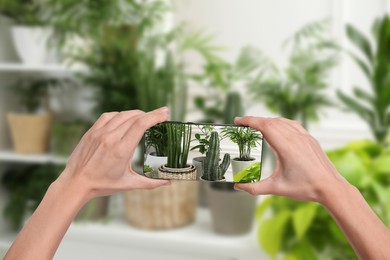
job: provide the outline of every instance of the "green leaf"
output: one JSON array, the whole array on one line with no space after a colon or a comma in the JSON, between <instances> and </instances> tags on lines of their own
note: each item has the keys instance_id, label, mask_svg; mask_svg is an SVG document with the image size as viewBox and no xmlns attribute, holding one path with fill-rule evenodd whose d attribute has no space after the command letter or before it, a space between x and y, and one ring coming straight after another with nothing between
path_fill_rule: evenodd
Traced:
<instances>
[{"instance_id":1,"label":"green leaf","mask_svg":"<svg viewBox=\"0 0 390 260\"><path fill-rule=\"evenodd\" d=\"M333 162L338 171L353 185L356 186L360 186L362 180L364 180L364 176L368 174L370 172L367 168L367 166L363 163L361 159L357 154L357 153L352 151L347 153L340 157L336 158L333 159Z\"/></svg>"},{"instance_id":2,"label":"green leaf","mask_svg":"<svg viewBox=\"0 0 390 260\"><path fill-rule=\"evenodd\" d=\"M295 246L294 246L292 250L285 255L284 260L311 260L316 259L318 258L315 253L315 252L310 244L306 242L302 243L299 243Z\"/></svg>"},{"instance_id":3,"label":"green leaf","mask_svg":"<svg viewBox=\"0 0 390 260\"><path fill-rule=\"evenodd\" d=\"M261 164L260 162L256 162L246 167L236 174L234 176L234 182L239 182L243 183L256 182L260 180L261 174Z\"/></svg>"},{"instance_id":4,"label":"green leaf","mask_svg":"<svg viewBox=\"0 0 390 260\"><path fill-rule=\"evenodd\" d=\"M365 120L366 122L371 123L374 117L374 114L370 109L356 101L356 100L346 95L340 91L337 91L337 94L340 100L352 111L353 111L358 114L361 118Z\"/></svg>"},{"instance_id":5,"label":"green leaf","mask_svg":"<svg viewBox=\"0 0 390 260\"><path fill-rule=\"evenodd\" d=\"M256 222L260 222L262 220L263 216L267 209L269 209L273 202L273 197L269 197L265 199L258 205L257 206L255 210L255 218Z\"/></svg>"},{"instance_id":6,"label":"green leaf","mask_svg":"<svg viewBox=\"0 0 390 260\"><path fill-rule=\"evenodd\" d=\"M373 159L372 166L373 170L378 173L389 174L390 174L390 153L385 153L381 155L374 160Z\"/></svg>"},{"instance_id":7,"label":"green leaf","mask_svg":"<svg viewBox=\"0 0 390 260\"><path fill-rule=\"evenodd\" d=\"M282 240L285 229L287 222L291 216L291 212L284 210L277 214L277 215L270 219L264 220L258 230L258 240L266 253L271 256L275 258L277 254L281 248Z\"/></svg>"},{"instance_id":8,"label":"green leaf","mask_svg":"<svg viewBox=\"0 0 390 260\"><path fill-rule=\"evenodd\" d=\"M307 203L309 204L304 204L297 209L293 214L293 226L296 234L299 239L302 239L308 229L313 221L318 205L313 203Z\"/></svg>"},{"instance_id":9,"label":"green leaf","mask_svg":"<svg viewBox=\"0 0 390 260\"><path fill-rule=\"evenodd\" d=\"M356 47L358 47L360 51L364 54L368 61L372 62L373 58L373 52L369 41L368 40L358 29L351 25L347 25L346 30L347 35L351 42L355 44Z\"/></svg>"}]
</instances>

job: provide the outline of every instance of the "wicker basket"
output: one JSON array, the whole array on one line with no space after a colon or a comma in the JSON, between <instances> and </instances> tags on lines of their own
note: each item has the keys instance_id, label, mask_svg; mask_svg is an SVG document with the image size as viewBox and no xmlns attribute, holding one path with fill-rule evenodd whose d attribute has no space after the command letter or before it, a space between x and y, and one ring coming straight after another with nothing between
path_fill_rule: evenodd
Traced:
<instances>
[{"instance_id":1,"label":"wicker basket","mask_svg":"<svg viewBox=\"0 0 390 260\"><path fill-rule=\"evenodd\" d=\"M166 186L151 190L135 190L125 193L125 204L126 216L129 224L142 229L148 229L152 230L176 228L190 224L195 220L197 206L198 190L198 183L191 181L173 181L171 186Z\"/></svg>"},{"instance_id":2,"label":"wicker basket","mask_svg":"<svg viewBox=\"0 0 390 260\"><path fill-rule=\"evenodd\" d=\"M47 152L53 116L50 114L37 115L33 114L22 114L8 113L7 117L11 132L15 152L29 154L43 153Z\"/></svg>"},{"instance_id":3,"label":"wicker basket","mask_svg":"<svg viewBox=\"0 0 390 260\"><path fill-rule=\"evenodd\" d=\"M169 168L164 165L160 166L158 170L158 178L162 179L177 180L196 180L197 178L197 171L195 166L191 164L186 168Z\"/></svg>"}]
</instances>

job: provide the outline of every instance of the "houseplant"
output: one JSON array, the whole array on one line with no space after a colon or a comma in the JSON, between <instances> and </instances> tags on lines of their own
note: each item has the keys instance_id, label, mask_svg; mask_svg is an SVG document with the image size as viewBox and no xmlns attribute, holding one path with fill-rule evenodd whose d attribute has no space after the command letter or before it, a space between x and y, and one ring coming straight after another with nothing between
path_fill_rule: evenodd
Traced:
<instances>
[{"instance_id":1,"label":"houseplant","mask_svg":"<svg viewBox=\"0 0 390 260\"><path fill-rule=\"evenodd\" d=\"M232 159L232 167L234 175L241 171L246 167L251 165L255 163L255 158L251 157L251 150L261 144L262 137L260 133L253 129L248 127L244 128L245 127L236 127L226 126L223 130L224 137L228 137L233 143L237 144L239 152L239 156Z\"/></svg>"},{"instance_id":2,"label":"houseplant","mask_svg":"<svg viewBox=\"0 0 390 260\"><path fill-rule=\"evenodd\" d=\"M42 153L46 152L48 148L53 116L50 111L50 108L48 102L48 87L55 86L60 82L57 80L46 79L42 80L36 80L32 79L28 80L22 81L13 86L13 90L20 102L21 108L21 113L17 113L11 112L7 113L7 118L10 128L15 151L19 153L28 153L32 154L37 153Z\"/></svg>"},{"instance_id":3,"label":"houseplant","mask_svg":"<svg viewBox=\"0 0 390 260\"><path fill-rule=\"evenodd\" d=\"M256 218L259 226L258 233L259 244L270 257L276 258L282 252L286 259L357 259L356 255L340 229L326 210L317 203L307 202L298 202L287 198L274 196L268 198L261 203L256 210ZM343 147L327 152L328 156L339 172L353 185L361 192L370 206L385 224L388 228L390 225L390 181L388 177L390 172L390 151L387 147L369 140L358 140L350 143ZM265 213L269 211L272 213L271 217Z\"/></svg>"},{"instance_id":4,"label":"houseplant","mask_svg":"<svg viewBox=\"0 0 390 260\"><path fill-rule=\"evenodd\" d=\"M225 179L224 175L226 172L230 164L230 154L225 154L221 163L220 162L220 140L218 132L214 131L210 133L210 138L208 146L208 150L206 154L206 158L202 162L203 173L200 179L207 181L224 181Z\"/></svg>"},{"instance_id":5,"label":"houseplant","mask_svg":"<svg viewBox=\"0 0 390 260\"><path fill-rule=\"evenodd\" d=\"M196 169L194 165L187 163L191 140L192 126L184 124L173 124L169 123L164 125L167 129L168 138L167 141L167 164L159 166L158 173L159 178L166 179L195 180L196 180Z\"/></svg>"},{"instance_id":6,"label":"houseplant","mask_svg":"<svg viewBox=\"0 0 390 260\"><path fill-rule=\"evenodd\" d=\"M152 167L157 174L158 168L162 165L167 163L167 159L168 137L167 127L163 124L159 124L147 130L145 134L146 154L145 164L146 164Z\"/></svg>"},{"instance_id":7,"label":"houseplant","mask_svg":"<svg viewBox=\"0 0 390 260\"><path fill-rule=\"evenodd\" d=\"M53 153L64 156L69 156L72 152L79 142L81 138L89 128L89 124L79 119L80 120L66 121L54 123L52 132L53 134Z\"/></svg>"},{"instance_id":8,"label":"houseplant","mask_svg":"<svg viewBox=\"0 0 390 260\"><path fill-rule=\"evenodd\" d=\"M309 121L318 120L320 111L325 107L333 104L324 92L327 87L327 76L337 63L337 51L333 48L335 44L327 33L328 21L317 21L309 24L300 29L291 37L287 39L291 50L288 61L288 66L284 69L279 69L272 61L259 54L261 60L257 75L248 85L249 92L252 96L254 100L264 102L267 107L272 111L286 118L299 120L306 129Z\"/></svg>"},{"instance_id":9,"label":"houseplant","mask_svg":"<svg viewBox=\"0 0 390 260\"><path fill-rule=\"evenodd\" d=\"M22 62L28 64L41 64L47 61L49 57L48 47L48 40L49 34L48 29L44 27L44 22L42 18L43 12L43 2L35 0L2 0L0 3L0 14L7 17L12 20L15 24L12 29L12 35L16 49Z\"/></svg>"},{"instance_id":10,"label":"houseplant","mask_svg":"<svg viewBox=\"0 0 390 260\"><path fill-rule=\"evenodd\" d=\"M62 167L52 165L48 165L38 166L40 165L18 166L15 165L5 170L1 179L1 183L9 193L9 199L4 209L3 213L5 218L10 221L14 230L19 230L26 219L28 217L35 211L46 192L49 186L58 176Z\"/></svg>"},{"instance_id":11,"label":"houseplant","mask_svg":"<svg viewBox=\"0 0 390 260\"><path fill-rule=\"evenodd\" d=\"M390 80L388 76L388 70L390 63L390 58L388 54L388 46L390 43L390 19L389 14L375 21L372 28L374 42L374 46L368 38L361 33L358 29L351 25L346 26L346 33L350 41L359 50L360 54L356 54L353 50L348 52L365 76L371 88L371 93L360 87L354 87L352 96L347 95L340 91L337 94L348 110L352 111L365 121L375 139L381 143L385 143L390 127L390 113L389 109L390 105L390 93L389 88Z\"/></svg>"},{"instance_id":12,"label":"houseplant","mask_svg":"<svg viewBox=\"0 0 390 260\"><path fill-rule=\"evenodd\" d=\"M200 133L195 133L195 139L191 141L197 141L198 145L195 146L190 149L191 151L196 150L198 150L201 155L202 156L194 157L192 161L192 162L195 167L196 167L197 171L197 179L201 179L200 178L203 174L203 170L202 163L206 157L207 156L203 156L207 153L209 147L210 137L214 129L214 126L205 124L206 125L197 125L198 130L199 129Z\"/></svg>"}]
</instances>

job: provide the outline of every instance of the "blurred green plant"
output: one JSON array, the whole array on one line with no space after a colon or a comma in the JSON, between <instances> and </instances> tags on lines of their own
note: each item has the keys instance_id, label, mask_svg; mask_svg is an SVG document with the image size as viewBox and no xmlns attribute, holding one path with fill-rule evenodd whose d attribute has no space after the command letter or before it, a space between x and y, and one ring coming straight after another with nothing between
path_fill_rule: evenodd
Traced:
<instances>
[{"instance_id":1,"label":"blurred green plant","mask_svg":"<svg viewBox=\"0 0 390 260\"><path fill-rule=\"evenodd\" d=\"M340 91L337 93L340 99L349 110L354 112L366 122L376 140L380 143L385 143L390 127L390 79L389 75L390 59L390 19L389 14L375 21L372 28L374 44L356 28L352 25L347 25L346 32L349 39L361 54L357 54L353 51L347 51L366 77L371 87L371 93L358 86L353 87L353 96L349 96Z\"/></svg>"},{"instance_id":2,"label":"blurred green plant","mask_svg":"<svg viewBox=\"0 0 390 260\"><path fill-rule=\"evenodd\" d=\"M199 121L210 123L221 123L232 124L235 116L243 116L244 112L241 95L233 90L233 87L240 84L245 84L260 65L261 59L259 59L260 52L252 47L248 46L241 49L241 50L235 62L231 64L224 60L220 59L212 59L204 65L202 74L195 76L196 81L206 87L205 89L206 94L195 97L194 102L196 108L202 112L204 118Z\"/></svg>"},{"instance_id":3,"label":"blurred green plant","mask_svg":"<svg viewBox=\"0 0 390 260\"><path fill-rule=\"evenodd\" d=\"M24 218L33 212L38 206L50 184L58 177L62 169L62 166L49 165L39 166L33 165L35 166L27 166L10 168L4 172L1 181L2 184L9 193L9 198L3 210L4 217L10 222L15 230L19 230L23 224Z\"/></svg>"},{"instance_id":4,"label":"blurred green plant","mask_svg":"<svg viewBox=\"0 0 390 260\"><path fill-rule=\"evenodd\" d=\"M18 25L31 26L40 26L44 24L43 20L41 18L43 6L42 1L36 0L0 0L0 14L11 19L14 23Z\"/></svg>"},{"instance_id":5,"label":"blurred green plant","mask_svg":"<svg viewBox=\"0 0 390 260\"><path fill-rule=\"evenodd\" d=\"M79 142L81 138L89 128L91 125L81 120L73 120L75 121L59 122L54 124L53 129L53 150L55 154L66 156L69 156L75 148Z\"/></svg>"},{"instance_id":6,"label":"blurred green plant","mask_svg":"<svg viewBox=\"0 0 390 260\"><path fill-rule=\"evenodd\" d=\"M259 71L257 75L249 85L249 91L254 100L262 101L270 110L279 114L284 117L301 121L302 125L306 127L309 120L318 120L319 116L319 111L324 107L333 104L323 91L328 87L327 77L332 68L337 64L336 45L326 33L328 21L324 20L308 24L302 28L286 41L285 45L287 44L291 45L291 51L287 68L283 70L278 69L270 60L262 55L257 56L262 60L258 62L259 64Z\"/></svg>"},{"instance_id":7,"label":"blurred green plant","mask_svg":"<svg viewBox=\"0 0 390 260\"><path fill-rule=\"evenodd\" d=\"M267 254L276 259L279 253L283 253L287 259L358 259L342 232L327 211L318 204L309 202L300 202L291 200L287 198L273 196L265 199L256 209L256 217L258 225L258 241ZM327 154L339 172L353 185L358 188L370 206L385 224L390 228L390 153L390 149L372 141L363 140L352 142L339 149L329 151ZM272 217L265 217L268 211L272 212Z\"/></svg>"},{"instance_id":8,"label":"blurred green plant","mask_svg":"<svg viewBox=\"0 0 390 260\"><path fill-rule=\"evenodd\" d=\"M50 111L48 100L49 90L50 87L59 87L66 81L57 79L25 79L17 82L16 84L12 85L10 89L13 91L21 106L21 110L30 113L35 113L39 108L43 108L47 111Z\"/></svg>"}]
</instances>

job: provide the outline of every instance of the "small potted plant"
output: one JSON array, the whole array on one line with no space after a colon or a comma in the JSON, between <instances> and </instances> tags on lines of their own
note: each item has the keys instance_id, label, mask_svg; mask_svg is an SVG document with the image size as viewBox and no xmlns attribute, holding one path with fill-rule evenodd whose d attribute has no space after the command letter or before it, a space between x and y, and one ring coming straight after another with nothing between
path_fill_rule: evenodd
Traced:
<instances>
[{"instance_id":1,"label":"small potted plant","mask_svg":"<svg viewBox=\"0 0 390 260\"><path fill-rule=\"evenodd\" d=\"M44 79L46 80L35 80L23 81L12 87L17 97L20 101L21 109L20 113L11 112L7 113L7 118L10 129L15 151L19 153L35 154L47 152L52 125L53 116L50 110L48 102L48 87L58 84L57 80Z\"/></svg>"},{"instance_id":2,"label":"small potted plant","mask_svg":"<svg viewBox=\"0 0 390 260\"><path fill-rule=\"evenodd\" d=\"M230 154L225 154L221 164L219 164L220 158L219 159L220 153L220 145L219 134L214 130L211 134L209 144L208 151L206 155L206 159L202 162L203 170L203 174L201 178L202 180L211 181L226 181L224 176L230 164Z\"/></svg>"},{"instance_id":3,"label":"small potted plant","mask_svg":"<svg viewBox=\"0 0 390 260\"><path fill-rule=\"evenodd\" d=\"M154 171L153 167L152 167L149 165L145 164L144 167L143 172L144 170L144 173L147 177L152 178L154 177Z\"/></svg>"},{"instance_id":4,"label":"small potted plant","mask_svg":"<svg viewBox=\"0 0 390 260\"><path fill-rule=\"evenodd\" d=\"M168 144L167 147L167 163L160 166L158 170L158 174L159 178L166 179L175 179L192 180L196 180L197 175L195 166L187 163L191 140L192 129L191 125L181 124L173 124L169 123L164 125L167 129L168 138L167 139Z\"/></svg>"},{"instance_id":5,"label":"small potted plant","mask_svg":"<svg viewBox=\"0 0 390 260\"><path fill-rule=\"evenodd\" d=\"M145 154L146 158L145 159L145 163L153 168L155 172L158 172L158 168L162 165L167 163L167 158L168 140L167 129L166 125L162 124L157 124L159 125L154 126L147 131L145 135L146 150Z\"/></svg>"},{"instance_id":6,"label":"small potted plant","mask_svg":"<svg viewBox=\"0 0 390 260\"><path fill-rule=\"evenodd\" d=\"M237 144L239 151L239 157L232 159L232 165L233 175L237 174L245 168L255 163L255 158L251 157L251 149L257 147L262 139L262 136L253 129L248 127L247 128L227 126L223 130L224 137L229 137L231 141Z\"/></svg>"},{"instance_id":7,"label":"small potted plant","mask_svg":"<svg viewBox=\"0 0 390 260\"><path fill-rule=\"evenodd\" d=\"M0 2L0 14L10 19L15 24L12 28L12 35L15 47L22 62L28 64L42 64L46 62L48 58L48 46L49 30L43 26L44 22L42 18L42 14L43 6L42 1L34 0L4 0Z\"/></svg>"},{"instance_id":8,"label":"small potted plant","mask_svg":"<svg viewBox=\"0 0 390 260\"><path fill-rule=\"evenodd\" d=\"M199 128L200 132L195 134L195 139L192 141L198 141L199 144L191 148L191 151L198 150L199 152L202 156L194 157L192 161L193 165L196 167L197 171L197 179L200 179L203 174L203 168L202 163L205 159L206 158L205 154L208 152L209 144L211 133L214 129L214 125L201 125L203 126L198 125L198 130Z\"/></svg>"}]
</instances>

